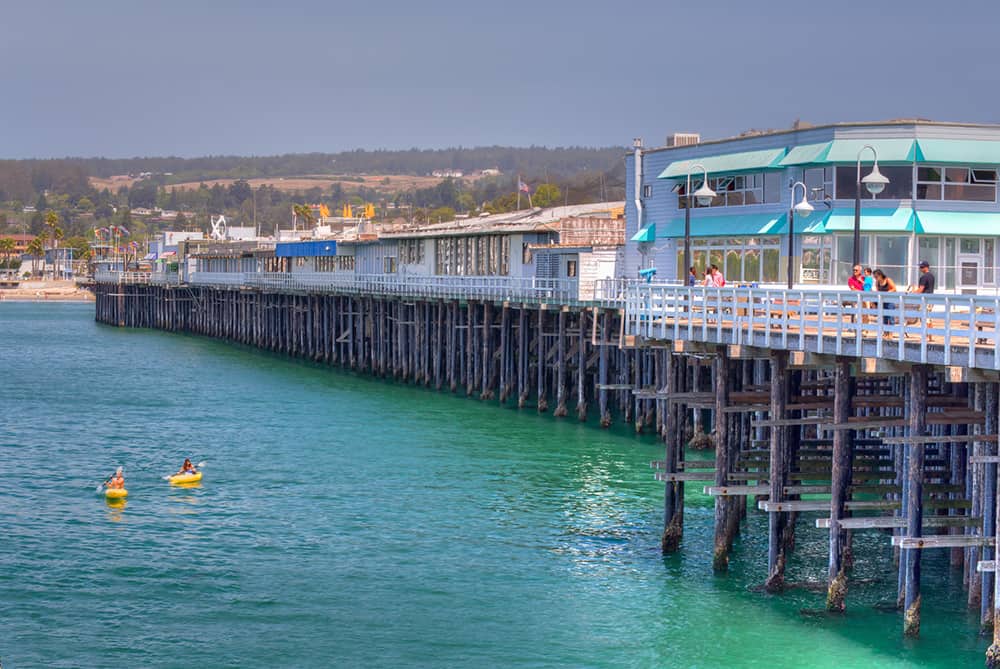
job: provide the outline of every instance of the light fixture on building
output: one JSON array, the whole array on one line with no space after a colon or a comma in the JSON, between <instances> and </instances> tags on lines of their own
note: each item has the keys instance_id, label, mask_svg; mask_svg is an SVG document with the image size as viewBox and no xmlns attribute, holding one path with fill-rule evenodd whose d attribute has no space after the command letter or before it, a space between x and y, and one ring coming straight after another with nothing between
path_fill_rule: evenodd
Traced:
<instances>
[{"instance_id":1,"label":"light fixture on building","mask_svg":"<svg viewBox=\"0 0 1000 669\"><path fill-rule=\"evenodd\" d=\"M804 183L800 181L795 181L791 187L791 201L795 201L794 194L797 186L802 186L802 199L791 208L789 215L788 226L787 284L788 289L792 289L794 285L794 266L793 262L794 252L794 222L796 214L804 218L808 217L814 210L814 207L808 202L807 195L807 188Z\"/></svg>"},{"instance_id":2,"label":"light fixture on building","mask_svg":"<svg viewBox=\"0 0 1000 669\"><path fill-rule=\"evenodd\" d=\"M878 168L877 159L871 173L861 179L861 181L865 186L869 193L876 195L883 191L890 180L882 174Z\"/></svg>"},{"instance_id":3,"label":"light fixture on building","mask_svg":"<svg viewBox=\"0 0 1000 669\"><path fill-rule=\"evenodd\" d=\"M700 162L689 166L687 172L685 194L687 200L685 210L684 249L684 266L685 273L691 265L691 243L690 220L690 211L692 207L692 195L700 206L708 206L716 196L716 192L709 188L707 170ZM691 189L691 172L696 169L700 169L703 173L702 185L692 194Z\"/></svg>"}]
</instances>

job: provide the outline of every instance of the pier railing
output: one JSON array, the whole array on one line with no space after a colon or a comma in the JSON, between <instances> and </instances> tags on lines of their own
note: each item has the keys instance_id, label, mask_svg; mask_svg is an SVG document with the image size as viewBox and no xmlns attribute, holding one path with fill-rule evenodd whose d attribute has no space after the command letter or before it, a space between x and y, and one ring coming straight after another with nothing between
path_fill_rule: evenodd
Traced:
<instances>
[{"instance_id":1,"label":"pier railing","mask_svg":"<svg viewBox=\"0 0 1000 669\"><path fill-rule=\"evenodd\" d=\"M869 357L918 363L939 364L1000 370L1000 339L997 326L1000 297L962 295L753 288L714 288L632 283L628 288L625 306L625 334L648 340L682 340L796 350L822 354Z\"/></svg>"},{"instance_id":2,"label":"pier railing","mask_svg":"<svg viewBox=\"0 0 1000 669\"><path fill-rule=\"evenodd\" d=\"M199 272L190 273L182 283L186 285L327 293L400 296L422 298L507 300L567 304L594 304L606 306L619 306L624 303L629 282L622 279L606 279L583 283L575 279L552 279L528 277L432 276L385 274L368 275L324 272L279 273ZM94 276L97 282L177 285L180 277L175 273L151 273L101 271Z\"/></svg>"}]
</instances>

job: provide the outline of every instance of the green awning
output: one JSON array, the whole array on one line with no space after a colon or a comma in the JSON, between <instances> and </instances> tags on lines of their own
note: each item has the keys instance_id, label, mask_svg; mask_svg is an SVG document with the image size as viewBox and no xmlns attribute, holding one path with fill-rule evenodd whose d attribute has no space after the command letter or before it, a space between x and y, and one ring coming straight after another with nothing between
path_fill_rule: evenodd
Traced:
<instances>
[{"instance_id":1,"label":"green awning","mask_svg":"<svg viewBox=\"0 0 1000 669\"><path fill-rule=\"evenodd\" d=\"M804 217L801 215L796 215L794 221L794 230L795 234L824 234L828 232L826 228L826 222L832 212L828 211L814 211L810 216ZM770 234L782 234L787 235L787 220L782 220L780 225L775 229L770 232Z\"/></svg>"},{"instance_id":2,"label":"green awning","mask_svg":"<svg viewBox=\"0 0 1000 669\"><path fill-rule=\"evenodd\" d=\"M833 142L824 142L826 143L813 144L798 146L791 148L787 155L778 163L782 166L789 166L806 164L821 163L825 161L825 158Z\"/></svg>"},{"instance_id":3,"label":"green awning","mask_svg":"<svg viewBox=\"0 0 1000 669\"><path fill-rule=\"evenodd\" d=\"M646 242L654 242L656 237L655 228L655 224L649 224L638 231L635 235L631 237L631 241L643 243Z\"/></svg>"},{"instance_id":4,"label":"green awning","mask_svg":"<svg viewBox=\"0 0 1000 669\"><path fill-rule=\"evenodd\" d=\"M1000 213L984 212L955 212L933 211L921 211L916 213L917 223L916 232L926 234L938 234L984 236L1000 236Z\"/></svg>"},{"instance_id":5,"label":"green awning","mask_svg":"<svg viewBox=\"0 0 1000 669\"><path fill-rule=\"evenodd\" d=\"M779 148L689 159L672 162L657 178L671 178L686 177L690 172L694 177L702 174L701 168L693 169L693 165L701 163L710 174L732 173L753 170L759 170L778 166L778 162L783 158L786 152L786 148Z\"/></svg>"},{"instance_id":6,"label":"green awning","mask_svg":"<svg viewBox=\"0 0 1000 669\"><path fill-rule=\"evenodd\" d=\"M900 207L896 209L880 209L871 207L865 208L862 202L861 227L862 232L910 232L915 230L916 220L913 210L907 207ZM854 231L854 209L835 209L828 216L825 223L825 231L832 232Z\"/></svg>"},{"instance_id":7,"label":"green awning","mask_svg":"<svg viewBox=\"0 0 1000 669\"><path fill-rule=\"evenodd\" d=\"M705 216L691 215L691 237L730 237L779 234L782 229L786 229L786 214L760 214L717 216ZM662 238L684 238L684 217L669 220L663 227L658 237Z\"/></svg>"},{"instance_id":8,"label":"green awning","mask_svg":"<svg viewBox=\"0 0 1000 669\"><path fill-rule=\"evenodd\" d=\"M856 164L859 152L866 145L871 145L876 151L879 162L912 162L916 159L915 139L837 139L832 142L829 150L824 158L823 162L830 163L838 162ZM871 151L866 150L861 155L862 163L870 163L873 157Z\"/></svg>"},{"instance_id":9,"label":"green awning","mask_svg":"<svg viewBox=\"0 0 1000 669\"><path fill-rule=\"evenodd\" d=\"M920 162L962 164L971 165L995 165L1000 164L1000 141L973 140L929 139L918 139L917 144L916 160Z\"/></svg>"}]
</instances>

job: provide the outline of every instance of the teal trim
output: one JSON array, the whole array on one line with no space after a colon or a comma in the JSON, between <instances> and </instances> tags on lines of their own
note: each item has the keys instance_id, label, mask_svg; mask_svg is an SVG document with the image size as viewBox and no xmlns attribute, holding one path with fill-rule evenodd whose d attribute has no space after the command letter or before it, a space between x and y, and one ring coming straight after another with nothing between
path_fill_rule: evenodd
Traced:
<instances>
[{"instance_id":1,"label":"teal trim","mask_svg":"<svg viewBox=\"0 0 1000 669\"><path fill-rule=\"evenodd\" d=\"M823 162L832 163L836 162L856 164L859 152L866 145L871 145L876 151L879 162L912 162L916 159L915 139L909 139L857 139L837 139L832 142L831 147L824 158ZM871 151L866 150L861 155L862 163L870 163L873 157Z\"/></svg>"},{"instance_id":2,"label":"teal trim","mask_svg":"<svg viewBox=\"0 0 1000 669\"><path fill-rule=\"evenodd\" d=\"M655 224L649 224L637 232L631 239L631 241L643 243L646 242L654 242L656 237Z\"/></svg>"},{"instance_id":3,"label":"teal trim","mask_svg":"<svg viewBox=\"0 0 1000 669\"><path fill-rule=\"evenodd\" d=\"M916 218L912 209L901 207L894 210L888 209L865 208L862 202L861 221L861 231L866 232L911 232L915 230ZM854 231L854 209L835 209L829 214L824 227L827 232L833 232Z\"/></svg>"},{"instance_id":4,"label":"teal trim","mask_svg":"<svg viewBox=\"0 0 1000 669\"><path fill-rule=\"evenodd\" d=\"M691 237L731 237L779 234L782 228L786 228L786 214L762 214L715 216L704 216L692 215L691 220ZM684 238L684 217L676 219L670 219L662 228L658 238Z\"/></svg>"},{"instance_id":5,"label":"teal trim","mask_svg":"<svg viewBox=\"0 0 1000 669\"><path fill-rule=\"evenodd\" d=\"M753 170L758 170L777 167L779 162L786 154L786 148L780 148L688 159L671 163L657 178L673 178L686 177L690 172L693 177L700 177L703 172L699 169L691 171L692 167L700 162L710 174L732 173Z\"/></svg>"},{"instance_id":6,"label":"teal trim","mask_svg":"<svg viewBox=\"0 0 1000 669\"><path fill-rule=\"evenodd\" d=\"M917 144L916 160L920 162L976 165L1000 165L1000 141L976 140L924 139L918 139Z\"/></svg>"},{"instance_id":7,"label":"teal trim","mask_svg":"<svg viewBox=\"0 0 1000 669\"><path fill-rule=\"evenodd\" d=\"M778 163L782 166L790 166L806 164L820 163L824 162L831 146L832 142L813 144L798 146L791 148L787 155Z\"/></svg>"},{"instance_id":8,"label":"teal trim","mask_svg":"<svg viewBox=\"0 0 1000 669\"><path fill-rule=\"evenodd\" d=\"M926 234L943 234L954 235L987 236L993 237L1000 236L1000 213L986 212L955 212L933 211L920 211L916 213L917 223L916 232Z\"/></svg>"},{"instance_id":9,"label":"teal trim","mask_svg":"<svg viewBox=\"0 0 1000 669\"><path fill-rule=\"evenodd\" d=\"M808 217L804 217L800 215L795 215L794 230L795 234L827 234L826 223L831 213L830 211L825 212L815 211ZM787 235L787 217L781 221L777 229L772 231L771 234L783 234Z\"/></svg>"}]
</instances>

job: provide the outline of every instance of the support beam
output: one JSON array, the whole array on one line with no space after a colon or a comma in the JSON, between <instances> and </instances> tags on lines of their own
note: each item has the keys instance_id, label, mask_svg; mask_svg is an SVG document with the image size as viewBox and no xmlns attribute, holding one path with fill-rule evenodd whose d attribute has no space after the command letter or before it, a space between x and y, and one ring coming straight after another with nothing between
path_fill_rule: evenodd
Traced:
<instances>
[{"instance_id":1,"label":"support beam","mask_svg":"<svg viewBox=\"0 0 1000 669\"><path fill-rule=\"evenodd\" d=\"M845 600L847 588L847 579L844 566L844 542L846 534L839 524L845 514L845 505L848 489L851 483L851 468L853 432L845 430L836 430L833 434L828 572L828 586L826 606L828 611L841 612L845 611ZM848 423L850 415L851 399L850 362L845 359L839 359L835 371L834 422L840 424Z\"/></svg>"},{"instance_id":2,"label":"support beam","mask_svg":"<svg viewBox=\"0 0 1000 669\"><path fill-rule=\"evenodd\" d=\"M918 446L908 448L907 479L907 539L918 539L922 536L923 514L922 485L923 487L925 449ZM904 548L902 557L905 561L904 606L904 636L914 638L919 636L921 599L920 584L920 567L921 551L916 549ZM919 437L924 435L926 428L928 369L926 365L914 365L910 374L910 394L909 437Z\"/></svg>"}]
</instances>

